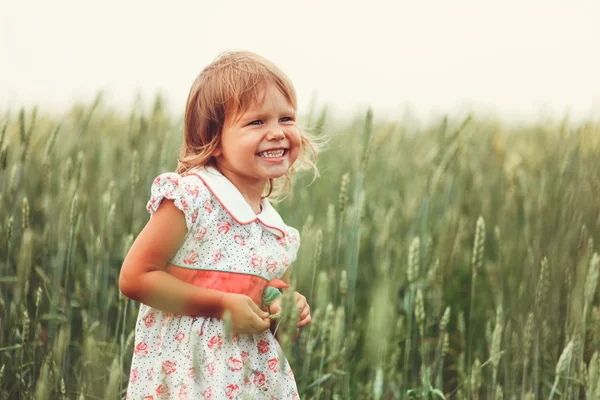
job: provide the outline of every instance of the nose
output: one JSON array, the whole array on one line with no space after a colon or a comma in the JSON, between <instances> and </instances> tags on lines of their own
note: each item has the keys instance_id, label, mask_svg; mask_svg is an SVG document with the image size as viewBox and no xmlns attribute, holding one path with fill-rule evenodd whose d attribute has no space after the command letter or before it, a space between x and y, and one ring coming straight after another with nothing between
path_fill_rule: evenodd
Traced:
<instances>
[{"instance_id":1,"label":"nose","mask_svg":"<svg viewBox=\"0 0 600 400\"><path fill-rule=\"evenodd\" d=\"M276 141L283 140L285 137L285 135L282 130L273 130L267 135L267 139L270 140L278 140Z\"/></svg>"}]
</instances>

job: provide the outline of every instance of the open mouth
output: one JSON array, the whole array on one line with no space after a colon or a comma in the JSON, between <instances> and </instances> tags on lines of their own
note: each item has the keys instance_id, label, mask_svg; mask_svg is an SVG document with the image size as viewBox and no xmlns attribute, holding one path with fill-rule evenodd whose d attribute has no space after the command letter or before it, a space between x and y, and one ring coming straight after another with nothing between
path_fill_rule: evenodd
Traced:
<instances>
[{"instance_id":1,"label":"open mouth","mask_svg":"<svg viewBox=\"0 0 600 400\"><path fill-rule=\"evenodd\" d=\"M276 158L283 157L287 151L287 149L280 149L276 150L264 151L256 154L260 157L267 158Z\"/></svg>"}]
</instances>

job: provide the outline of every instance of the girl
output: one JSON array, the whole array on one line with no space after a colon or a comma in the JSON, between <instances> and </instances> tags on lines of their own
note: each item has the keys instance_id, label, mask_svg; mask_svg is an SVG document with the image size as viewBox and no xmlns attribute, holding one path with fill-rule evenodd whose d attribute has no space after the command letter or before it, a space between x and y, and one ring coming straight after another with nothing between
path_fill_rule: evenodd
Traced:
<instances>
[{"instance_id":1,"label":"girl","mask_svg":"<svg viewBox=\"0 0 600 400\"><path fill-rule=\"evenodd\" d=\"M269 314L261 308L263 292L269 285L283 290L289 283L289 266L295 260L299 245L299 231L286 225L267 199L276 190L275 179L282 177L288 187L293 169L304 162L314 167L315 149L308 137L301 133L296 125L296 95L290 80L268 60L249 52L230 52L222 55L202 71L191 87L185 114L184 143L176 173L164 173L154 180L147 208L152 217L137 238L124 261L118 286L124 295L141 303L135 331L135 345L126 399L299 399L293 374L271 330ZM305 297L296 292L295 298L299 313L298 328L307 325L312 318ZM233 335L226 335L223 317L226 310L230 315ZM281 310L281 302L279 297L269 307L273 314Z\"/></svg>"}]
</instances>

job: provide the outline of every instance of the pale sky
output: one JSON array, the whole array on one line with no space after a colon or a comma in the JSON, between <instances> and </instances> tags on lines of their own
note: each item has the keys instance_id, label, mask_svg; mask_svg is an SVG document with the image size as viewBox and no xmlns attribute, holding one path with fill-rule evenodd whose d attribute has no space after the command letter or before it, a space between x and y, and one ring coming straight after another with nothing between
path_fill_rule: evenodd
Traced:
<instances>
[{"instance_id":1,"label":"pale sky","mask_svg":"<svg viewBox=\"0 0 600 400\"><path fill-rule=\"evenodd\" d=\"M0 0L0 111L36 104L48 110L62 110L77 100L91 100L99 89L106 92L106 104L127 110L139 91L149 101L157 89L166 95L170 109L182 113L190 85L202 68L226 49L244 49L254 51L271 59L291 77L297 89L301 111L306 110L311 96L316 93L319 104L331 104L339 115L354 113L371 105L377 115L401 115L408 106L418 116L427 117L442 112L457 113L466 108L493 112L503 117L520 119L569 114L575 117L600 116L600 1L505 0L391 1L374 0L355 2L350 0L166 1L103 0L98 2L61 0Z\"/></svg>"}]
</instances>

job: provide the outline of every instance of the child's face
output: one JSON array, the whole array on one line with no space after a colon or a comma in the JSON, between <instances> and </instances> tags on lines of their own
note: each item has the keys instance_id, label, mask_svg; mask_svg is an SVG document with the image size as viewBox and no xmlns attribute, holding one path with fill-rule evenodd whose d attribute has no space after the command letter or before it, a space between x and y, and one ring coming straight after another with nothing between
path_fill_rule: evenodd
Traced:
<instances>
[{"instance_id":1,"label":"child's face","mask_svg":"<svg viewBox=\"0 0 600 400\"><path fill-rule=\"evenodd\" d=\"M269 178L277 178L285 174L297 159L301 149L301 136L296 124L295 111L280 91L274 85L267 85L263 103L251 107L243 113L239 119L226 122L223 130L220 147L214 154L218 168L229 178L248 182L252 184L266 183Z\"/></svg>"}]
</instances>

